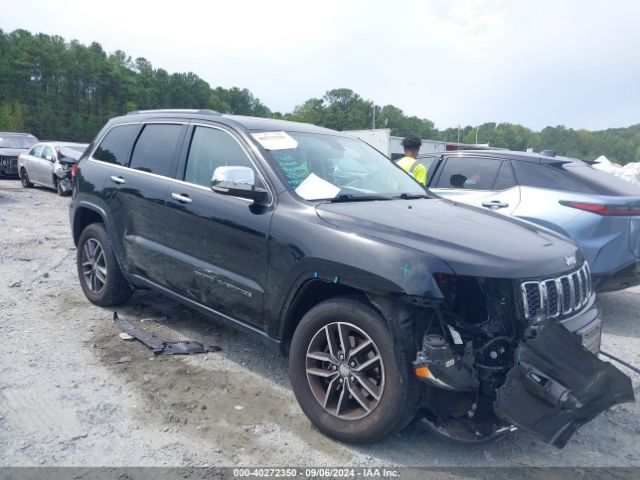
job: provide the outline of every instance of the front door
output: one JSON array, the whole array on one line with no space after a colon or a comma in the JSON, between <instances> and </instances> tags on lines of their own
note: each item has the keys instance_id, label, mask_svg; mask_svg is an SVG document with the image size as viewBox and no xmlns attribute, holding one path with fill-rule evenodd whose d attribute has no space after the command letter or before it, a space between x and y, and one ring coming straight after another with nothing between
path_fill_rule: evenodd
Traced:
<instances>
[{"instance_id":1,"label":"front door","mask_svg":"<svg viewBox=\"0 0 640 480\"><path fill-rule=\"evenodd\" d=\"M188 131L176 181L172 182L166 196L167 211L166 228L168 232L166 258L166 282L174 290L224 315L263 328L262 314L268 257L268 235L272 213L269 207L256 207L250 200L213 193L210 188L212 174L218 166L240 166L253 168L257 183L261 177L242 140L232 132L221 127L194 125Z\"/></svg>"},{"instance_id":2,"label":"front door","mask_svg":"<svg viewBox=\"0 0 640 480\"><path fill-rule=\"evenodd\" d=\"M49 145L45 145L42 152L41 157L38 162L37 177L37 181L47 186L53 187L53 167L56 157L54 149Z\"/></svg>"}]
</instances>

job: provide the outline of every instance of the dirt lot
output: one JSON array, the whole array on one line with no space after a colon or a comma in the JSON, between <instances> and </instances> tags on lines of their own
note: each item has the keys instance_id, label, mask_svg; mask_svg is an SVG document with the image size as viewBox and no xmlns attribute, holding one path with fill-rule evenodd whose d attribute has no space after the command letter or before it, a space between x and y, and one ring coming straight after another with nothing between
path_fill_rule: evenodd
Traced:
<instances>
[{"instance_id":1,"label":"dirt lot","mask_svg":"<svg viewBox=\"0 0 640 480\"><path fill-rule=\"evenodd\" d=\"M498 466L502 465L605 466L640 466L640 408L637 403L617 406L581 429L564 450L558 450L525 433L516 433L494 444L471 446L447 442L433 436L420 423L385 441L367 447L353 447L329 440L312 427L296 404L288 381L286 361L249 337L226 328L174 302L149 292L138 292L118 313L166 338L191 338L222 347L221 352L185 357L155 357L141 343L122 341L111 321L112 311L92 306L83 295L76 278L74 249L68 222L68 200L47 189L23 189L17 180L0 179L0 420L0 466L60 466L323 465ZM605 322L604 349L640 366L640 288L601 296ZM633 374L636 396L640 396L640 376Z\"/></svg>"}]
</instances>

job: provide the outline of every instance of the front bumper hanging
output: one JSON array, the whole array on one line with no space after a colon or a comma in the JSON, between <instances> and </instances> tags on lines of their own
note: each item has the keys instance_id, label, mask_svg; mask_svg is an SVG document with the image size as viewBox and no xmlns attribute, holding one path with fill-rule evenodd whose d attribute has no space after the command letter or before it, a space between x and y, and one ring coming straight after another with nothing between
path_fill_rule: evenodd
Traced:
<instances>
[{"instance_id":1,"label":"front bumper hanging","mask_svg":"<svg viewBox=\"0 0 640 480\"><path fill-rule=\"evenodd\" d=\"M497 398L494 404L494 411L498 417L523 429L531 432L557 447L562 448L579 427L614 405L635 400L631 379L609 363L601 361L592 353L582 346L573 334L555 320L546 320L528 328L515 353L515 365L507 374L506 381L497 391Z\"/></svg>"}]
</instances>

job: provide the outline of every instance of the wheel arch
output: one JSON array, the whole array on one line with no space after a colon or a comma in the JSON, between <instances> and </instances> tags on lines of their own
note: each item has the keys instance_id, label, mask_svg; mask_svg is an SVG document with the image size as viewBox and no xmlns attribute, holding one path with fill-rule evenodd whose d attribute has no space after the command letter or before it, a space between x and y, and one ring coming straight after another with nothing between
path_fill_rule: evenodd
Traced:
<instances>
[{"instance_id":1,"label":"wheel arch","mask_svg":"<svg viewBox=\"0 0 640 480\"><path fill-rule=\"evenodd\" d=\"M339 283L319 278L310 280L302 284L292 296L282 317L281 328L278 338L282 339L281 350L286 355L294 332L304 315L321 302L332 298L349 296L360 301L378 313L389 329L394 337L394 343L404 349L411 349L415 345L414 328L416 320L429 317L433 310L412 304L410 301L371 293L346 283Z\"/></svg>"},{"instance_id":2,"label":"wheel arch","mask_svg":"<svg viewBox=\"0 0 640 480\"><path fill-rule=\"evenodd\" d=\"M74 243L77 247L81 232L89 225L93 223L103 223L109 233L108 225L106 219L106 213L99 207L91 204L81 203L74 212L72 230Z\"/></svg>"},{"instance_id":3,"label":"wheel arch","mask_svg":"<svg viewBox=\"0 0 640 480\"><path fill-rule=\"evenodd\" d=\"M283 315L283 321L279 337L282 339L282 351L286 354L288 350L292 336L298 324L307 312L320 303L331 298L349 295L361 299L372 307L364 291L343 283L337 283L323 279L312 279L302 284L292 296L291 301L287 303L286 310Z\"/></svg>"}]
</instances>

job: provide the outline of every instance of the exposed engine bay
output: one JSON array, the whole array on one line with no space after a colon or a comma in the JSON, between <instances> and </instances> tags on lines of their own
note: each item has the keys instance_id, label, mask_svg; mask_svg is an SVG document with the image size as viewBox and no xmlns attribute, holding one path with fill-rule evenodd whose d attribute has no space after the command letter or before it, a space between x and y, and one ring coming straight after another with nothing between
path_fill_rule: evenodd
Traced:
<instances>
[{"instance_id":1,"label":"exposed engine bay","mask_svg":"<svg viewBox=\"0 0 640 480\"><path fill-rule=\"evenodd\" d=\"M598 359L601 323L596 317L580 330L573 333L560 321L563 317L562 288L550 299L558 305L557 314L548 319L550 309L542 298L536 315L527 317L524 310L537 311L527 301L527 290L512 280L474 278L435 274L446 301L432 309L432 313L416 336L418 352L414 364L416 376L426 383L423 404L426 420L435 431L448 437L470 442L487 441L519 428L529 431L557 447L562 448L577 429L606 409L618 403L635 401L630 378L611 365ZM583 298L578 302L578 289L571 291L571 301L584 310L591 297L586 285ZM576 307L570 314L579 313Z\"/></svg>"}]
</instances>

